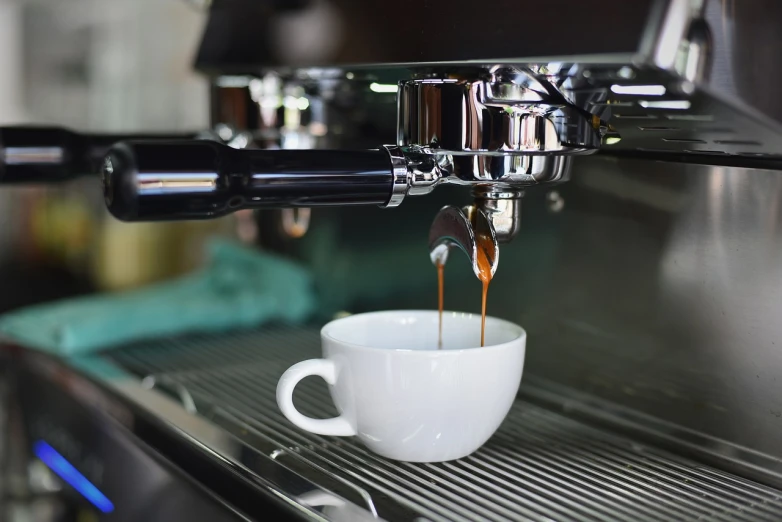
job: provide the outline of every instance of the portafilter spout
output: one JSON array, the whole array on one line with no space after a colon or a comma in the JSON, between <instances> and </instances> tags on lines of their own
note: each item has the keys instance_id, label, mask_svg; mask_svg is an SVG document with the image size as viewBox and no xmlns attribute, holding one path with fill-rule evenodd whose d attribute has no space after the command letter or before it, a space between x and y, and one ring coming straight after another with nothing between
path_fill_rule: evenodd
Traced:
<instances>
[{"instance_id":1,"label":"portafilter spout","mask_svg":"<svg viewBox=\"0 0 782 522\"><path fill-rule=\"evenodd\" d=\"M429 241L430 259L435 266L446 264L451 249L457 248L466 254L477 278L482 279L480 258L484 256L490 266L490 275L493 277L497 267L499 255L498 243L494 228L483 210L475 206L468 206L461 209L454 206L445 206L437 214L430 228Z\"/></svg>"}]
</instances>

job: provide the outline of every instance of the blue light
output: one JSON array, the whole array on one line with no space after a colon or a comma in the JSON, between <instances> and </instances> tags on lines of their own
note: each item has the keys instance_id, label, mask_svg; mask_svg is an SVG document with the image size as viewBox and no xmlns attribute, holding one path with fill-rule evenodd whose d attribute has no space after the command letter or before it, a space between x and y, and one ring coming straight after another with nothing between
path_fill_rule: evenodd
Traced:
<instances>
[{"instance_id":1,"label":"blue light","mask_svg":"<svg viewBox=\"0 0 782 522\"><path fill-rule=\"evenodd\" d=\"M43 441L36 441L33 446L33 450L35 454L45 465L82 495L103 513L109 513L114 510L114 506L110 500L69 462L51 446L47 443Z\"/></svg>"}]
</instances>

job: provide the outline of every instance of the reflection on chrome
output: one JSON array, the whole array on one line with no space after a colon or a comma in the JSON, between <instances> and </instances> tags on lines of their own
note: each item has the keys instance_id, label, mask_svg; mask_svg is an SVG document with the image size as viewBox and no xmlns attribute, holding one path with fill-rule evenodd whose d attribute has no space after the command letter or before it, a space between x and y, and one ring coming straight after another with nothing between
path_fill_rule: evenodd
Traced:
<instances>
[{"instance_id":1,"label":"reflection on chrome","mask_svg":"<svg viewBox=\"0 0 782 522\"><path fill-rule=\"evenodd\" d=\"M6 147L2 152L4 163L9 165L24 164L57 164L62 162L64 158L64 150L60 147Z\"/></svg>"},{"instance_id":2,"label":"reflection on chrome","mask_svg":"<svg viewBox=\"0 0 782 522\"><path fill-rule=\"evenodd\" d=\"M217 188L217 181L218 177L217 173L141 173L137 175L138 189L139 193L146 194L159 194L194 192L214 192Z\"/></svg>"}]
</instances>

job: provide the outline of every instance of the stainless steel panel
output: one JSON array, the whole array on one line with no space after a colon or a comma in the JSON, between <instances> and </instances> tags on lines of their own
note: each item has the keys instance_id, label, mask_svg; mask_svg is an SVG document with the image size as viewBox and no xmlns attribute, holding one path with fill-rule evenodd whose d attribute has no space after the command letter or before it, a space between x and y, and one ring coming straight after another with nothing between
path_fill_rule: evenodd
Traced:
<instances>
[{"instance_id":1,"label":"stainless steel panel","mask_svg":"<svg viewBox=\"0 0 782 522\"><path fill-rule=\"evenodd\" d=\"M415 464L394 462L373 455L349 438L321 437L292 427L275 408L275 381L290 364L319 355L319 331L269 327L264 331L178 339L141 344L110 354L112 360L142 376L148 374L186 390L199 404L199 412L243 441L269 453L275 461L306 476L327 477L336 494L385 519L444 520L777 520L782 514L780 492L580 423L525 401L517 401L504 425L486 446L468 458L441 464ZM294 399L303 413L315 416L335 415L324 382L310 378L299 385ZM346 515L336 509L325 516L339 520Z\"/></svg>"},{"instance_id":2,"label":"stainless steel panel","mask_svg":"<svg viewBox=\"0 0 782 522\"><path fill-rule=\"evenodd\" d=\"M759 112L772 116L778 121L782 120L782 100L773 87L782 80L782 70L779 66L777 49L782 45L782 33L779 25L782 18L782 4L774 0L707 0L703 12L703 18L709 26L712 37L712 56L711 73L707 79L709 88L729 99L741 100Z\"/></svg>"},{"instance_id":3,"label":"stainless steel panel","mask_svg":"<svg viewBox=\"0 0 782 522\"><path fill-rule=\"evenodd\" d=\"M782 179L777 172L595 158L582 162L570 186L561 188L566 208L559 219L555 259L544 275L544 291L513 315L531 330L530 369L547 377L729 441L782 458L782 332L778 318L782 307L782 218L780 211ZM500 268L510 271L513 263L506 255ZM521 245L515 263L523 263L525 248Z\"/></svg>"}]
</instances>

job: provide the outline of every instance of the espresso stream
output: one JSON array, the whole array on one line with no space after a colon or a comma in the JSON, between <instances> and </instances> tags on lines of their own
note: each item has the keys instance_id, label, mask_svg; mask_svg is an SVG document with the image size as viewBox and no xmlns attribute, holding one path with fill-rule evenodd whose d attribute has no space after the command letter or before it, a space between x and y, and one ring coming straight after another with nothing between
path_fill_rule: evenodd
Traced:
<instances>
[{"instance_id":1,"label":"espresso stream","mask_svg":"<svg viewBox=\"0 0 782 522\"><path fill-rule=\"evenodd\" d=\"M481 330L481 347L485 346L485 330L486 310L487 296L489 284L492 278L491 268L492 264L487 253L485 246L488 239L483 239L479 237L476 262L478 266L479 275L479 279L482 283ZM442 349L442 320L444 305L444 266L441 262L436 265L438 273L438 290L439 322L438 349Z\"/></svg>"},{"instance_id":2,"label":"espresso stream","mask_svg":"<svg viewBox=\"0 0 782 522\"><path fill-rule=\"evenodd\" d=\"M438 276L438 292L439 314L438 349L442 349L442 318L444 306L444 264L438 262L437 266Z\"/></svg>"},{"instance_id":3,"label":"espresso stream","mask_svg":"<svg viewBox=\"0 0 782 522\"><path fill-rule=\"evenodd\" d=\"M491 270L491 263L485 250L479 243L477 251L477 256L476 260L479 271L479 278L482 283L481 331L481 347L485 346L485 332L486 310L488 288L492 277Z\"/></svg>"}]
</instances>

